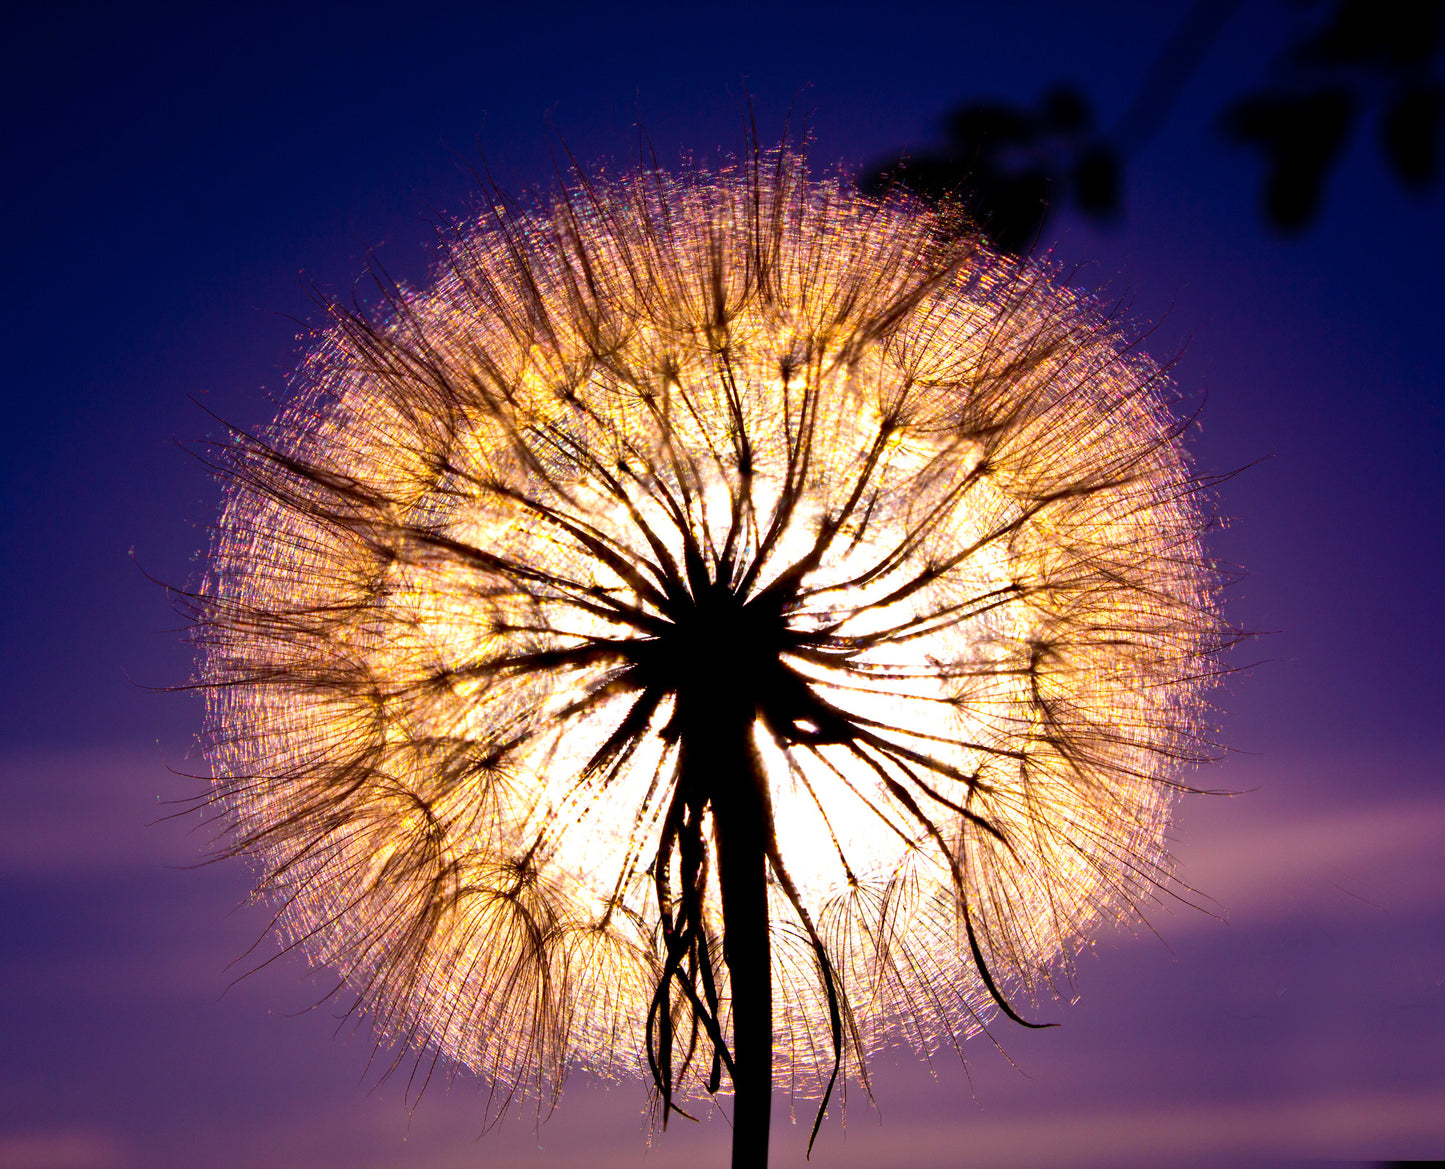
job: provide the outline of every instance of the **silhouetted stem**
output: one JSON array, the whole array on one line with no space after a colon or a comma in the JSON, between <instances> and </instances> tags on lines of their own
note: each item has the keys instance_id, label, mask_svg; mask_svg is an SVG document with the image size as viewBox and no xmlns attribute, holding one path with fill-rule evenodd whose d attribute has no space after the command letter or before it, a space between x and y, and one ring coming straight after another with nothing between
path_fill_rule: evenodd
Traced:
<instances>
[{"instance_id":1,"label":"silhouetted stem","mask_svg":"<svg viewBox=\"0 0 1445 1169\"><path fill-rule=\"evenodd\" d=\"M723 945L731 989L734 1101L732 1169L765 1169L768 1153L772 1076L772 990L767 887L767 852L773 829L771 809L761 765L750 735L754 710L712 711L712 718L698 720L684 750L689 781L707 793L712 810L724 934Z\"/></svg>"}]
</instances>

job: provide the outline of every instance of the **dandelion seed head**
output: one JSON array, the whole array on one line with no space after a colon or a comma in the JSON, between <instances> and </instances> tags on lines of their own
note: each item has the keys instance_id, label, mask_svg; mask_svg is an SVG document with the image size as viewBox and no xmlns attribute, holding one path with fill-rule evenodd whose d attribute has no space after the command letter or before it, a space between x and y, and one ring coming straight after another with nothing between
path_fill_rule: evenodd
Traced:
<instances>
[{"instance_id":1,"label":"dandelion seed head","mask_svg":"<svg viewBox=\"0 0 1445 1169\"><path fill-rule=\"evenodd\" d=\"M1163 375L1086 300L973 241L942 243L934 218L906 202L870 202L783 155L732 172L578 182L536 213L492 212L458 228L429 289L391 289L387 311L367 317L339 308L276 423L230 449L228 493L197 615L201 681L210 688L206 743L231 847L254 856L286 941L341 974L386 1040L433 1049L502 1084L548 1094L570 1065L621 1076L646 1068L648 1011L665 972L671 914L689 880L702 897L692 968L723 936L715 867L692 873L671 845L682 725L709 704L745 710L771 802L777 852L769 884L777 1082L803 1095L822 1093L837 1057L819 954L827 952L843 1007L842 1062L853 1073L883 1043L903 1039L928 1052L977 1031L996 1008L966 933L998 985L1030 1002L1049 995L1091 927L1137 913L1169 871L1164 845L1178 767L1201 754L1200 682L1220 632L1197 498ZM702 1092L707 1059L677 1056L678 1091ZM718 1021L727 1028L727 969L716 963Z\"/></svg>"}]
</instances>

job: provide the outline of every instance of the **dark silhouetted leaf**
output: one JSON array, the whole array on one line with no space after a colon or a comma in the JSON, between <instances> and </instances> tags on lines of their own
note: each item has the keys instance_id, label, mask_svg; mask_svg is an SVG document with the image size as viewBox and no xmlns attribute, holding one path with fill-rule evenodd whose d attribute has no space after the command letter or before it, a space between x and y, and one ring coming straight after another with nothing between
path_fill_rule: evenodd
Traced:
<instances>
[{"instance_id":1,"label":"dark silhouetted leaf","mask_svg":"<svg viewBox=\"0 0 1445 1169\"><path fill-rule=\"evenodd\" d=\"M1121 209L1121 164L1116 151L1106 144L1098 144L1081 152L1073 174L1076 204L1083 213L1094 218L1115 217Z\"/></svg>"},{"instance_id":2,"label":"dark silhouetted leaf","mask_svg":"<svg viewBox=\"0 0 1445 1169\"><path fill-rule=\"evenodd\" d=\"M1038 136L1035 118L1029 113L1000 103L978 102L961 107L950 113L945 120L945 129L949 139L948 149L951 154L969 154L986 146L995 149L1004 144L1020 145L1032 142Z\"/></svg>"},{"instance_id":3,"label":"dark silhouetted leaf","mask_svg":"<svg viewBox=\"0 0 1445 1169\"><path fill-rule=\"evenodd\" d=\"M1085 132L1092 126L1092 116L1087 99L1074 87L1057 87L1046 94L1041 104L1042 121L1054 132L1062 134L1079 134Z\"/></svg>"},{"instance_id":4,"label":"dark silhouetted leaf","mask_svg":"<svg viewBox=\"0 0 1445 1169\"><path fill-rule=\"evenodd\" d=\"M1425 186L1434 182L1439 172L1439 152L1442 116L1445 111L1445 92L1439 84L1411 88L1389 108L1382 119L1380 128L1381 144L1397 178L1402 182L1413 186Z\"/></svg>"},{"instance_id":5,"label":"dark silhouetted leaf","mask_svg":"<svg viewBox=\"0 0 1445 1169\"><path fill-rule=\"evenodd\" d=\"M1034 110L989 101L972 103L955 109L944 120L946 143L940 152L905 157L873 167L860 178L860 189L875 196L899 186L936 205L951 204L963 212L958 229L978 230L998 248L1015 255L1025 253L1039 236L1051 206L1066 200L1072 190L1075 204L1087 215L1102 219L1116 214L1119 207L1119 159L1116 151L1092 135L1093 115L1087 99L1076 88L1060 86L1047 92Z\"/></svg>"},{"instance_id":6,"label":"dark silhouetted leaf","mask_svg":"<svg viewBox=\"0 0 1445 1169\"><path fill-rule=\"evenodd\" d=\"M1226 110L1223 120L1225 132L1237 143L1254 146L1264 155L1268 168L1264 193L1264 213L1270 225L1281 231L1297 231L1308 225L1317 213L1327 176L1347 138L1355 112L1356 98L1344 89L1325 89L1300 95L1266 94L1240 100Z\"/></svg>"},{"instance_id":7,"label":"dark silhouetted leaf","mask_svg":"<svg viewBox=\"0 0 1445 1169\"><path fill-rule=\"evenodd\" d=\"M1327 23L1317 32L1302 42L1290 56L1296 63L1310 67L1334 68L1364 65L1391 72L1428 64L1440 50L1445 5L1439 0L1340 0Z\"/></svg>"}]
</instances>

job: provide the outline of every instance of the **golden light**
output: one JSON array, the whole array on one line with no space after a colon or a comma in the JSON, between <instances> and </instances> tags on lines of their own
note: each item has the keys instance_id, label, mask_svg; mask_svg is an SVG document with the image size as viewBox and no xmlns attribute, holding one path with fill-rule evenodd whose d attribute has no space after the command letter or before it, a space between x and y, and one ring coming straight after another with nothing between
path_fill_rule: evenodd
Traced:
<instances>
[{"instance_id":1,"label":"golden light","mask_svg":"<svg viewBox=\"0 0 1445 1169\"><path fill-rule=\"evenodd\" d=\"M974 1033L995 1010L1048 995L1092 925L1135 913L1168 875L1164 841L1178 767L1199 755L1199 689L1220 634L1192 480L1162 375L1087 301L974 242L944 242L934 218L903 202L871 203L780 155L729 173L577 183L543 213L500 211L458 228L431 289L390 291L387 311L368 319L338 307L301 374L296 399L264 435L236 437L226 461L231 484L197 611L214 793L232 849L256 857L284 939L342 975L387 1041L436 1050L504 1086L550 1096L569 1066L653 1077L665 1107L733 1080L742 947L722 890L730 824L756 820L752 860L767 898L761 956L770 970L773 1080L817 1097L893 1038L929 1051Z\"/></svg>"}]
</instances>

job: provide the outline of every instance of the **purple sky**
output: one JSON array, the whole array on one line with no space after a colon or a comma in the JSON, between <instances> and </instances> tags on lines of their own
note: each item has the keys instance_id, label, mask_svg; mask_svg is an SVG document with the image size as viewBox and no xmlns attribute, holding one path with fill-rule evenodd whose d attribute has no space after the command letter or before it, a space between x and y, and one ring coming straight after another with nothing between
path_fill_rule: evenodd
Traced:
<instances>
[{"instance_id":1,"label":"purple sky","mask_svg":"<svg viewBox=\"0 0 1445 1169\"><path fill-rule=\"evenodd\" d=\"M184 682L190 664L164 593L144 577L193 581L219 490L181 448L219 430L206 411L247 426L269 419L297 353L297 321L316 318L310 285L346 297L373 251L396 277L425 281L432 211L467 211L479 148L500 184L516 191L550 182L549 123L579 159L629 161L640 122L662 160L735 147L746 93L764 137L781 134L789 104L808 115L815 166L857 166L908 145L929 146L943 110L970 97L1032 102L1049 83L1077 81L1108 125L1123 110L1185 6L1152 4L798 5L570 6L523 17L520 6L317 4L118 10L64 3L10 27L4 54L7 250L3 545L8 678L0 708L0 1010L0 1169L685 1166L725 1165L727 1124L675 1125L646 1148L644 1085L572 1081L556 1115L540 1129L525 1115L481 1137L485 1089L465 1077L428 1092L408 1119L404 1074L376 1085L389 1061L329 1003L308 1011L326 987L286 960L229 985L268 956L261 911L240 908L248 876L240 863L193 868L208 842L185 820L146 827L185 794L198 702L146 689ZM1236 14L1156 136L1129 164L1125 221L1104 233L1061 215L1046 240L1081 283L1122 295L1187 394L1205 401L1194 452L1210 473L1256 464L1224 485L1218 555L1248 570L1230 594L1230 619L1254 632L1219 700L1229 757L1195 782L1243 794L1184 802L1176 850L1202 910L1171 900L1150 913L1150 930L1106 936L1077 962L1076 1001L1041 1011L1065 1025L1037 1034L1000 1024L967 1052L924 1068L906 1049L875 1061L876 1110L857 1091L825 1127L812 1163L822 1166L1289 1164L1445 1155L1445 795L1440 748L1445 419L1440 350L1443 197L1404 195L1385 175L1368 125L1350 146L1317 225L1299 241L1279 241L1259 226L1257 161L1224 145L1212 122L1227 100L1256 85L1291 31L1294 6L1263 0ZM774 1163L801 1166L811 1110L799 1102L799 1126L775 1125Z\"/></svg>"}]
</instances>

